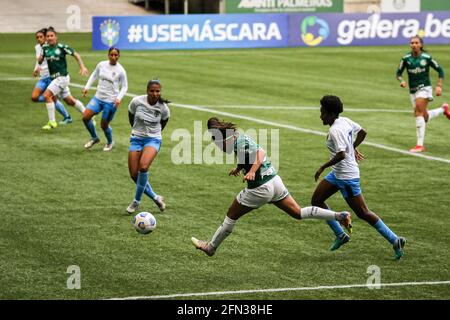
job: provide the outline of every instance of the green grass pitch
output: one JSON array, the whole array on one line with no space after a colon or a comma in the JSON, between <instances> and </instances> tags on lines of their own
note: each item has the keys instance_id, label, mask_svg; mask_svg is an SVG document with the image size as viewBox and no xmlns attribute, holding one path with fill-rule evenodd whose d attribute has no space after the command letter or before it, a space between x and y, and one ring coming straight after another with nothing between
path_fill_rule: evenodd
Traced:
<instances>
[{"instance_id":1,"label":"green grass pitch","mask_svg":"<svg viewBox=\"0 0 450 320\"><path fill-rule=\"evenodd\" d=\"M204 123L213 113L171 106L171 119L163 135L163 146L150 171L150 179L155 191L165 197L168 207L162 215L148 198L144 198L142 209L153 211L158 223L156 231L146 236L137 235L125 210L134 195L135 187L128 175L127 162L130 129L127 117L129 97L125 98L112 124L116 147L111 153L104 153L99 145L87 152L82 147L89 138L77 110L67 107L75 122L47 133L40 130L47 120L46 105L29 100L35 81L30 77L34 66L34 35L4 35L0 37L0 266L0 299L95 299L211 292L365 284L369 276L367 270L370 265L380 266L382 283L449 281L450 169L450 121L443 117L433 120L426 132L427 155L448 161L428 160L363 144L360 148L367 158L360 166L363 192L369 206L398 234L407 237L406 254L400 262L394 261L391 246L363 221L355 217L352 241L336 252L327 251L334 237L327 225L320 221L296 221L273 206L267 205L239 220L233 232L211 259L190 244L190 236L209 239L220 224L233 198L244 186L241 179L226 176L232 165L207 164L175 165L171 160L171 150L179 142L170 140L175 129L184 128L193 133L195 120ZM183 51L123 51L120 61L128 72L129 93L144 94L147 81L155 76L161 78L164 96L177 104L203 106L249 118L243 119L220 115L246 129L278 129L252 120L256 119L324 132L318 109L283 109L276 106L317 106L323 94L339 95L347 108L372 109L380 112L343 112L368 130L367 141L405 151L415 144L415 124L407 90L400 88L395 78L396 66L409 47L405 45L389 47L307 48ZM316 170L328 157L324 137L280 127L279 173L291 193L301 206L308 206L315 184L313 177ZM450 288L448 284L397 286L371 290L365 287L202 296L191 296L199 299L450 299ZM90 51L90 34L61 34L58 39L79 51L90 72L98 62L106 59L106 53ZM428 46L429 51L450 73L450 46ZM81 290L67 290L67 267L75 264L81 269ZM88 80L79 76L75 60L68 57L72 83L83 84ZM450 82L445 80L443 97L436 97L430 109L450 100ZM348 208L339 193L328 202L333 209L342 210ZM224 108L225 106L275 106L270 109ZM71 87L73 96L81 98L81 88ZM105 139L97 124L97 129L103 146ZM434 84L438 74L431 70Z\"/></svg>"}]
</instances>

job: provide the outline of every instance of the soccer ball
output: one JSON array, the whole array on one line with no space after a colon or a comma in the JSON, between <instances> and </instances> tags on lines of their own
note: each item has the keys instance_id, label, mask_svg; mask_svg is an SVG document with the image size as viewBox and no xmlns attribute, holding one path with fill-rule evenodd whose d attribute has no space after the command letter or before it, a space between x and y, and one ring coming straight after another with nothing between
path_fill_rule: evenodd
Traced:
<instances>
[{"instance_id":1,"label":"soccer ball","mask_svg":"<svg viewBox=\"0 0 450 320\"><path fill-rule=\"evenodd\" d=\"M151 213L147 212L143 212L136 214L136 215L133 220L133 225L137 232L141 233L142 234L148 234L152 232L156 227L156 220L154 216Z\"/></svg>"}]
</instances>

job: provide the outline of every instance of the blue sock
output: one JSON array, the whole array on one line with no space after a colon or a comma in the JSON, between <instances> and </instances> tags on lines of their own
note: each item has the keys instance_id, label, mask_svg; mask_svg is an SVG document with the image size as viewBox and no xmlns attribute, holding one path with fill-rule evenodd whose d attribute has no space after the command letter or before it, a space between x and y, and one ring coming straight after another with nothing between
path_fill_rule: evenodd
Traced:
<instances>
[{"instance_id":1,"label":"blue sock","mask_svg":"<svg viewBox=\"0 0 450 320\"><path fill-rule=\"evenodd\" d=\"M113 142L112 135L112 129L109 125L107 129L103 130L105 135L107 139L107 143L110 144Z\"/></svg>"},{"instance_id":2,"label":"blue sock","mask_svg":"<svg viewBox=\"0 0 450 320\"><path fill-rule=\"evenodd\" d=\"M45 102L46 101L44 96L42 95L41 94L38 98L38 102Z\"/></svg>"},{"instance_id":3,"label":"blue sock","mask_svg":"<svg viewBox=\"0 0 450 320\"><path fill-rule=\"evenodd\" d=\"M390 230L384 223L380 218L373 226L382 236L392 244L398 239L397 235Z\"/></svg>"},{"instance_id":4,"label":"blue sock","mask_svg":"<svg viewBox=\"0 0 450 320\"><path fill-rule=\"evenodd\" d=\"M62 103L58 100L57 100L55 104L55 107L59 114L60 113L63 117L65 119L70 117L70 115L69 114Z\"/></svg>"},{"instance_id":5,"label":"blue sock","mask_svg":"<svg viewBox=\"0 0 450 320\"><path fill-rule=\"evenodd\" d=\"M93 120L85 121L83 120L84 123L91 136L93 139L97 139L98 138L95 127L92 121Z\"/></svg>"},{"instance_id":6,"label":"blue sock","mask_svg":"<svg viewBox=\"0 0 450 320\"><path fill-rule=\"evenodd\" d=\"M144 193L148 196L153 200L156 200L157 194L153 191L151 186L149 182L148 181L145 187Z\"/></svg>"},{"instance_id":7,"label":"blue sock","mask_svg":"<svg viewBox=\"0 0 450 320\"><path fill-rule=\"evenodd\" d=\"M337 237L341 236L344 232L343 228L341 226L338 221L334 220L326 220L326 222L330 227L333 231L334 233Z\"/></svg>"},{"instance_id":8,"label":"blue sock","mask_svg":"<svg viewBox=\"0 0 450 320\"><path fill-rule=\"evenodd\" d=\"M148 172L139 171L136 183L136 189L135 200L137 201L141 201L142 195L145 189L148 182L148 178L149 174Z\"/></svg>"}]
</instances>

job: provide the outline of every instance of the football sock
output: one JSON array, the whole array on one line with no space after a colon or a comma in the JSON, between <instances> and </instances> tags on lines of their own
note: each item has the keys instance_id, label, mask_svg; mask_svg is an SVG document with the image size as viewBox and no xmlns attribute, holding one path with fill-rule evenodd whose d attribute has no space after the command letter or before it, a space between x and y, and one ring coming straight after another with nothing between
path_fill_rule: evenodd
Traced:
<instances>
[{"instance_id":1,"label":"football sock","mask_svg":"<svg viewBox=\"0 0 450 320\"><path fill-rule=\"evenodd\" d=\"M62 103L58 100L55 103L56 112L57 111L62 115L64 119L69 118L70 116Z\"/></svg>"},{"instance_id":2,"label":"football sock","mask_svg":"<svg viewBox=\"0 0 450 320\"><path fill-rule=\"evenodd\" d=\"M439 115L443 115L444 109L441 107L431 110L428 111L429 119L429 121L436 117L441 116Z\"/></svg>"},{"instance_id":3,"label":"football sock","mask_svg":"<svg viewBox=\"0 0 450 320\"><path fill-rule=\"evenodd\" d=\"M373 226L382 236L392 244L398 239L397 235L388 228L380 218Z\"/></svg>"},{"instance_id":4,"label":"football sock","mask_svg":"<svg viewBox=\"0 0 450 320\"><path fill-rule=\"evenodd\" d=\"M109 125L108 128L103 130L105 135L107 139L107 143L110 144L111 144L113 140L112 139L112 129Z\"/></svg>"},{"instance_id":5,"label":"football sock","mask_svg":"<svg viewBox=\"0 0 450 320\"><path fill-rule=\"evenodd\" d=\"M236 220L231 219L227 216L226 216L221 226L217 229L210 242L211 246L215 248L218 248L223 241L227 237L232 233Z\"/></svg>"},{"instance_id":6,"label":"football sock","mask_svg":"<svg viewBox=\"0 0 450 320\"><path fill-rule=\"evenodd\" d=\"M96 139L98 138L95 127L93 123L92 119L91 119L87 121L85 120L83 120L84 123L92 138L92 139Z\"/></svg>"},{"instance_id":7,"label":"football sock","mask_svg":"<svg viewBox=\"0 0 450 320\"><path fill-rule=\"evenodd\" d=\"M79 113L83 113L85 109L85 108L82 102L78 100L74 100L76 101L74 107L79 111L81 112Z\"/></svg>"},{"instance_id":8,"label":"football sock","mask_svg":"<svg viewBox=\"0 0 450 320\"><path fill-rule=\"evenodd\" d=\"M423 146L424 142L425 133L426 125L425 120L423 116L418 116L420 117L416 117L416 127L417 141L417 145L419 146Z\"/></svg>"},{"instance_id":9,"label":"football sock","mask_svg":"<svg viewBox=\"0 0 450 320\"><path fill-rule=\"evenodd\" d=\"M139 202L141 201L142 195L146 187L148 181L148 177L149 175L148 171L139 171L136 183L136 187L135 200Z\"/></svg>"},{"instance_id":10,"label":"football sock","mask_svg":"<svg viewBox=\"0 0 450 320\"><path fill-rule=\"evenodd\" d=\"M38 98L38 102L45 102L46 101L44 96L42 95L41 94Z\"/></svg>"},{"instance_id":11,"label":"football sock","mask_svg":"<svg viewBox=\"0 0 450 320\"><path fill-rule=\"evenodd\" d=\"M144 193L152 199L152 200L156 200L157 196L157 194L153 191L151 186L149 182L148 181L145 187L144 192Z\"/></svg>"},{"instance_id":12,"label":"football sock","mask_svg":"<svg viewBox=\"0 0 450 320\"><path fill-rule=\"evenodd\" d=\"M343 234L344 232L344 231L340 224L335 220L326 220L326 222L330 227L336 236L339 236Z\"/></svg>"},{"instance_id":13,"label":"football sock","mask_svg":"<svg viewBox=\"0 0 450 320\"><path fill-rule=\"evenodd\" d=\"M309 206L311 207L307 207L301 208L300 215L301 215L301 219L315 219L332 220L336 220L336 212L318 207L314 206Z\"/></svg>"},{"instance_id":14,"label":"football sock","mask_svg":"<svg viewBox=\"0 0 450 320\"><path fill-rule=\"evenodd\" d=\"M47 107L49 121L55 122L55 106L54 102L50 102L52 103L46 103L46 107Z\"/></svg>"}]
</instances>

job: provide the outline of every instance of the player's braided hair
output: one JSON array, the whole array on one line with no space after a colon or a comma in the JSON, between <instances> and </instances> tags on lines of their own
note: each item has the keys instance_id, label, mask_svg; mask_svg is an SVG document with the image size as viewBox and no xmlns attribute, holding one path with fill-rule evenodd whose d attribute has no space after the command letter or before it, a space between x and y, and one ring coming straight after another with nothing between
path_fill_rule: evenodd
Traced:
<instances>
[{"instance_id":1,"label":"player's braided hair","mask_svg":"<svg viewBox=\"0 0 450 320\"><path fill-rule=\"evenodd\" d=\"M209 119L208 120L207 124L208 130L217 131L219 131L222 138L225 139L232 135L236 129L236 125L232 122L220 121L217 117L213 117ZM213 139L215 140L219 140L219 137L215 137L216 133L213 134Z\"/></svg>"},{"instance_id":2,"label":"player's braided hair","mask_svg":"<svg viewBox=\"0 0 450 320\"><path fill-rule=\"evenodd\" d=\"M339 114L343 112L343 104L339 97L332 95L324 95L320 101L320 103L324 111L328 113L332 113Z\"/></svg>"}]
</instances>

